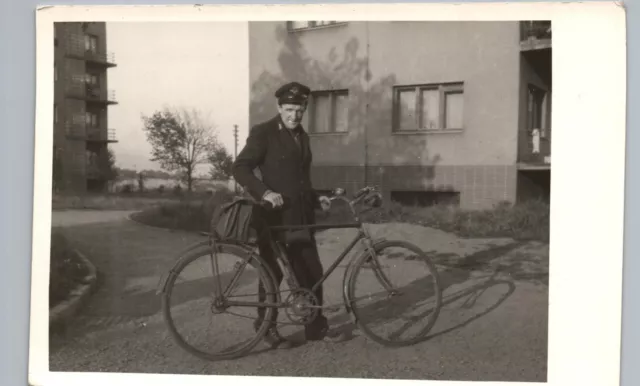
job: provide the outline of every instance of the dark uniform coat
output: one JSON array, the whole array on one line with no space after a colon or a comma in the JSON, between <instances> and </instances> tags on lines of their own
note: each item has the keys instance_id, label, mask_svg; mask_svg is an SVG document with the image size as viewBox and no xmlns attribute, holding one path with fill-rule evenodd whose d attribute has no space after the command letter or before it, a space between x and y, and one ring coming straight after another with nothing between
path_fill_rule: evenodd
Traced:
<instances>
[{"instance_id":1,"label":"dark uniform coat","mask_svg":"<svg viewBox=\"0 0 640 386\"><path fill-rule=\"evenodd\" d=\"M232 169L234 177L254 199L261 200L268 189L283 196L284 205L281 209L272 211L258 206L254 206L254 223L260 234L258 241L260 253L276 276L277 287L279 287L283 276L269 243L269 239L261 228L266 223L271 226L311 224L315 223L315 209L320 207L318 196L312 187L310 172L312 157L308 136L300 124L295 130L286 129L279 114L273 118L255 126L251 129L245 146L237 157ZM309 290L319 281L323 274L323 269L318 253L313 232L308 242L285 243L292 269L301 286ZM282 87L276 93L280 103L300 102L300 98L305 99L309 89L294 82ZM308 337L318 336L327 326L327 319L321 313L312 324L304 326ZM323 289L321 285L314 291L321 306L323 303ZM265 299L265 288L259 283L259 299ZM258 324L265 314L265 308L258 308ZM272 315L272 322L277 321L277 309ZM284 234L280 233L276 238L285 242ZM261 179L254 174L255 169L259 170Z\"/></svg>"},{"instance_id":2,"label":"dark uniform coat","mask_svg":"<svg viewBox=\"0 0 640 386\"><path fill-rule=\"evenodd\" d=\"M261 200L266 191L270 190L282 195L284 203L282 210L274 211L266 211L256 208L259 213L259 217L266 219L270 225L288 225L311 224L315 222L315 209L319 207L318 196L312 187L310 172L312 156L308 135L300 125L292 132L284 126L279 115L265 122L252 127L245 146L238 156L233 166L233 175L237 182L243 186L254 199ZM254 174L256 167L260 171L261 179ZM298 135L298 142L294 139L295 131Z\"/></svg>"}]
</instances>

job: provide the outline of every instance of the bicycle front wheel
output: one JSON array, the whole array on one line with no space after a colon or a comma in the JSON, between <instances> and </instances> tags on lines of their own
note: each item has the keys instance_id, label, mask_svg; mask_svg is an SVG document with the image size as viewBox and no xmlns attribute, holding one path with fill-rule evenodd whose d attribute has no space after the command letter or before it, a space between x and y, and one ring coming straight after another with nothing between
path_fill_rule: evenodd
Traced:
<instances>
[{"instance_id":1,"label":"bicycle front wheel","mask_svg":"<svg viewBox=\"0 0 640 386\"><path fill-rule=\"evenodd\" d=\"M410 243L402 241L381 241L373 245L373 255L366 251L357 260L348 280L348 300L358 326L366 336L385 346L405 346L423 341L435 323L441 308L442 296L439 278L435 266L421 249Z\"/></svg>"},{"instance_id":2,"label":"bicycle front wheel","mask_svg":"<svg viewBox=\"0 0 640 386\"><path fill-rule=\"evenodd\" d=\"M273 307L261 307L261 316L258 312L258 305L268 303L272 305L276 302L275 288L271 273L260 257L236 245L218 244L216 254L212 254L210 247L206 245L192 250L182 257L171 271L162 296L162 306L164 319L173 338L181 348L202 359L213 361L240 357L254 348L264 335L275 310ZM259 283L263 284L264 294L259 297Z\"/></svg>"}]
</instances>

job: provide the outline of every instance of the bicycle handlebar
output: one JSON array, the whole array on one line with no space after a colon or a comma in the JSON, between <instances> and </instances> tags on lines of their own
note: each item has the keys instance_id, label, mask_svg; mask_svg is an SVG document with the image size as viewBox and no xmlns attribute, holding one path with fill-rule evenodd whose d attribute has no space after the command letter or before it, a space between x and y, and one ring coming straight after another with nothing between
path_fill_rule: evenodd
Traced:
<instances>
[{"instance_id":1,"label":"bicycle handlebar","mask_svg":"<svg viewBox=\"0 0 640 386\"><path fill-rule=\"evenodd\" d=\"M378 186L367 186L354 193L351 200L346 197L346 190L342 188L333 189L333 194L328 197L330 201L339 200L345 201L348 205L353 215L357 218L358 214L355 208L355 205L362 201L368 194L372 193L379 194ZM258 201L253 200L255 204L256 204L268 210L276 210L270 202L263 199Z\"/></svg>"}]
</instances>

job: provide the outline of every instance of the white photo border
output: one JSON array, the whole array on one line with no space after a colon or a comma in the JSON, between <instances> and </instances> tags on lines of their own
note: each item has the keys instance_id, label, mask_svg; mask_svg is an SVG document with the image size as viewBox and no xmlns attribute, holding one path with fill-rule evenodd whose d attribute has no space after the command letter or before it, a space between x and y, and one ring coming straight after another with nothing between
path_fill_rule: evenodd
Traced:
<instances>
[{"instance_id":1,"label":"white photo border","mask_svg":"<svg viewBox=\"0 0 640 386\"><path fill-rule=\"evenodd\" d=\"M29 383L34 385L163 384L209 385L213 382L260 382L282 385L300 382L294 378L212 376L99 373L49 373L48 299L51 220L53 89L53 23L63 21L117 21L121 22L306 20L324 19L329 20L551 20L553 27L553 80L552 147L553 159L550 240L548 386L619 384L620 372L626 120L626 22L624 6L611 2L578 3L344 4L318 5L214 5L48 6L39 8L36 15L37 74L30 336ZM374 380L331 379L331 383L378 382ZM324 378L307 378L309 385L327 383ZM450 385L462 385L470 382L445 381ZM420 381L426 384L444 383L444 381ZM497 385L503 382L482 382L487 385Z\"/></svg>"}]
</instances>

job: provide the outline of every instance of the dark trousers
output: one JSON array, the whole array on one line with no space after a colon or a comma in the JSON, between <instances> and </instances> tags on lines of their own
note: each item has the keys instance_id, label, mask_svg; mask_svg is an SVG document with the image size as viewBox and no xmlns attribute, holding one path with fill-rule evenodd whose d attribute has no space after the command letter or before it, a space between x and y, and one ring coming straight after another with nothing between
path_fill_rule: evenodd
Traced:
<instances>
[{"instance_id":1,"label":"dark trousers","mask_svg":"<svg viewBox=\"0 0 640 386\"><path fill-rule=\"evenodd\" d=\"M314 285L323 277L323 268L319 256L316 243L313 241L310 243L298 243L286 247L286 253L291 267L300 287L311 290ZM267 237L260 237L258 241L259 252L261 256L272 271L276 280L275 286L278 291L283 278L283 273L276 259L276 256ZM322 314L321 310L313 323L305 327L306 332L312 334L318 332L327 326L327 320ZM319 305L323 304L323 287L319 285L314 293L318 299ZM258 290L259 292L259 301L265 301L266 297L266 292L261 281L260 281ZM264 318L266 310L263 306L258 309L258 320L255 326L259 326ZM271 321L276 322L278 314L278 309L275 308ZM288 293L283 293L285 299Z\"/></svg>"}]
</instances>

